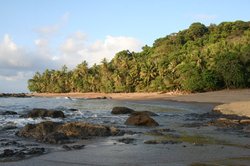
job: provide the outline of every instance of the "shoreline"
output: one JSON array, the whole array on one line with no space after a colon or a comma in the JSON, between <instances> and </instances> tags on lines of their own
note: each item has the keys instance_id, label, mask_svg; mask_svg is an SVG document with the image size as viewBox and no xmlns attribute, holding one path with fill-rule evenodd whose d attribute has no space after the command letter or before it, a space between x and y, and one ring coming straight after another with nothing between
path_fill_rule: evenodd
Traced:
<instances>
[{"instance_id":1,"label":"shoreline","mask_svg":"<svg viewBox=\"0 0 250 166\"><path fill-rule=\"evenodd\" d=\"M158 100L165 101L163 100L170 101L191 102L196 102L215 103L222 104L241 101L250 101L250 89L240 89L238 90L225 90L215 91L200 93L192 93L172 92L162 93L158 92L140 93L93 93L95 92L87 93L32 93L28 94L28 96L39 97L64 97L77 98L96 99L100 99L104 98L118 100Z\"/></svg>"},{"instance_id":2,"label":"shoreline","mask_svg":"<svg viewBox=\"0 0 250 166\"><path fill-rule=\"evenodd\" d=\"M35 97L68 97L72 98L99 99L111 99L115 100L136 101L162 101L160 102L169 101L184 102L191 103L189 102L196 103L211 103L217 105L214 110L218 111L224 114L227 114L250 117L250 110L247 108L250 108L250 89L238 89L236 90L224 90L208 92L200 93L190 93L190 94L178 92L158 93L160 92L144 93L33 93L28 95Z\"/></svg>"}]
</instances>

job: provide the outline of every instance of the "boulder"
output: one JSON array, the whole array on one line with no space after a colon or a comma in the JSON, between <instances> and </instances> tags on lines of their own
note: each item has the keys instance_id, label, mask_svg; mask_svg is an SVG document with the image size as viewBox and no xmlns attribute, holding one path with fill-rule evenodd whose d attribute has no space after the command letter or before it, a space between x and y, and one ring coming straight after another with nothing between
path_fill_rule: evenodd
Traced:
<instances>
[{"instance_id":1,"label":"boulder","mask_svg":"<svg viewBox=\"0 0 250 166\"><path fill-rule=\"evenodd\" d=\"M125 124L128 125L143 126L151 127L158 126L160 125L153 119L148 115L144 115L144 114L142 115L132 115L126 120Z\"/></svg>"},{"instance_id":2,"label":"boulder","mask_svg":"<svg viewBox=\"0 0 250 166\"><path fill-rule=\"evenodd\" d=\"M135 110L125 107L114 107L111 112L113 114L130 114L136 111L133 111Z\"/></svg>"},{"instance_id":3,"label":"boulder","mask_svg":"<svg viewBox=\"0 0 250 166\"><path fill-rule=\"evenodd\" d=\"M28 124L17 133L18 136L36 139L37 141L55 144L67 143L70 142L69 138L73 138L82 139L97 136L113 136L118 135L121 133L119 129L102 125L93 124L81 122L70 122L62 124L63 123L59 123L49 121L43 122L42 122L38 124Z\"/></svg>"},{"instance_id":4,"label":"boulder","mask_svg":"<svg viewBox=\"0 0 250 166\"><path fill-rule=\"evenodd\" d=\"M27 117L30 118L37 118L41 117L42 118L46 117L57 118L65 118L65 116L63 112L61 111L54 110L50 110L38 108L34 108L32 111L27 114Z\"/></svg>"},{"instance_id":5,"label":"boulder","mask_svg":"<svg viewBox=\"0 0 250 166\"><path fill-rule=\"evenodd\" d=\"M148 111L136 111L130 114L133 115L143 115L154 116L158 116L156 113Z\"/></svg>"},{"instance_id":6,"label":"boulder","mask_svg":"<svg viewBox=\"0 0 250 166\"><path fill-rule=\"evenodd\" d=\"M58 127L61 124L59 123L48 121L45 122L43 122L36 124L28 124L23 128L17 132L17 135L23 137L29 138L33 138L39 141L44 142L54 142L52 141L48 141L48 138L45 137L47 137L54 132L56 132Z\"/></svg>"},{"instance_id":7,"label":"boulder","mask_svg":"<svg viewBox=\"0 0 250 166\"><path fill-rule=\"evenodd\" d=\"M81 122L69 122L71 123L66 123L60 126L59 125L58 132L63 132L66 136L76 138L87 138L93 136L106 136L117 135L119 132L119 130L115 128L102 125L93 124Z\"/></svg>"}]
</instances>

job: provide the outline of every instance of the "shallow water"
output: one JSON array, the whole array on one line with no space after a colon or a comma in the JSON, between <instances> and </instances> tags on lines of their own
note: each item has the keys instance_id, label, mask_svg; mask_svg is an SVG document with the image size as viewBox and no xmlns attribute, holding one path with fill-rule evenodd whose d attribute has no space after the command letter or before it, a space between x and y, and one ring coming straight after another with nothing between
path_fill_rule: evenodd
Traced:
<instances>
[{"instance_id":1,"label":"shallow water","mask_svg":"<svg viewBox=\"0 0 250 166\"><path fill-rule=\"evenodd\" d=\"M12 163L15 165L31 165L36 160L42 159L41 165L52 165L60 161L60 164L67 165L74 163L89 165L132 165L136 162L136 165L168 165L167 162L171 165L180 165L211 163L220 163L228 158L237 158L236 164L242 164L246 157L250 157L250 144L249 135L233 131L228 132L217 130L215 127L198 125L193 127L184 126L198 121L189 120L191 112L200 114L208 112L214 107L214 104L204 103L186 103L170 101L132 101L100 100L75 99L59 98L0 98L0 112L9 111L15 111L19 114L24 114L34 108L45 108L49 109L62 110L66 115L66 119L52 119L48 118L44 119L20 118L19 115L0 115L0 138L6 138L11 137L14 139L21 139L13 137L13 133L28 123L36 123L47 120L58 121L82 121L113 126L126 130L130 130L139 133L134 135L126 135L121 138L132 138L136 140L131 144L125 144L118 141L119 137L111 137L90 141L84 150L73 152L63 152L60 146L51 146L53 153L25 161ZM151 111L156 113L160 116L153 117L161 126L152 128L129 126L124 125L125 120L129 117L126 115L111 115L111 109L116 106L125 106L140 111ZM181 143L173 144L167 144L149 145L143 143L150 140L159 141L176 141ZM155 134L150 131L156 129L170 129L170 132L166 132L164 136ZM4 127L15 126L17 129L5 131ZM70 111L70 109L77 109L77 111ZM3 165L11 165L11 163L6 163ZM198 123L206 123L206 121L202 121ZM244 157L244 160L237 160ZM54 162L48 162L50 160Z\"/></svg>"}]
</instances>

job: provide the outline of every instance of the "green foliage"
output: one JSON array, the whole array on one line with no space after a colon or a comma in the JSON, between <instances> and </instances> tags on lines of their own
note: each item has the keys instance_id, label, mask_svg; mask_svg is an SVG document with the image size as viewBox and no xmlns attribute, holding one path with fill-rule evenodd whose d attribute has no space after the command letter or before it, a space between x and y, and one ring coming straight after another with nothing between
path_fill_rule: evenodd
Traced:
<instances>
[{"instance_id":1,"label":"green foliage","mask_svg":"<svg viewBox=\"0 0 250 166\"><path fill-rule=\"evenodd\" d=\"M100 64L89 67L86 61L78 65L73 70L69 70L64 65L61 70L46 70L42 73L36 73L28 82L28 87L31 92L54 92L58 93L67 92L103 92L107 93L116 92L146 92L174 90L184 90L193 92L200 91L207 91L228 88L239 88L250 87L250 22L237 21L233 22L223 22L218 25L213 24L206 26L200 23L192 23L189 28L156 40L152 47L144 46L141 52L130 52L129 50L119 51L109 63L105 58Z\"/></svg>"}]
</instances>

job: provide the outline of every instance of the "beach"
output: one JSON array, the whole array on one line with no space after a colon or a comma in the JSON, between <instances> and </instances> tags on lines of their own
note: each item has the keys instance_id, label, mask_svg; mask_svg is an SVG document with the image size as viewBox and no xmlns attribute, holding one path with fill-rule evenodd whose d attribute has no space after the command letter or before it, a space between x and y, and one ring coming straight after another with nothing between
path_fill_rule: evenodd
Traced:
<instances>
[{"instance_id":1,"label":"beach","mask_svg":"<svg viewBox=\"0 0 250 166\"><path fill-rule=\"evenodd\" d=\"M107 93L109 94L103 93L33 93L32 95L40 97L60 97L83 98L103 98L101 97L111 98L115 100L124 100L145 101L143 100L150 101L157 101L157 100L162 102L170 100L172 101L187 102L207 103L226 104L222 107L217 107L216 110L221 110L225 114L234 114L242 116L242 115L250 117L250 111L247 109L250 108L250 89L241 89L239 90L225 90L209 92L201 93L190 93L192 94L178 92L160 93ZM228 104L232 102L234 104Z\"/></svg>"},{"instance_id":2,"label":"beach","mask_svg":"<svg viewBox=\"0 0 250 166\"><path fill-rule=\"evenodd\" d=\"M228 103L238 101L246 101L250 100L250 89L243 89L239 90L225 90L208 92L200 93L188 93L176 92L160 93L156 92L152 93L33 93L30 95L41 97L61 97L82 98L91 98L104 97L111 98L115 100L165 100L169 100L187 102L197 102L218 103Z\"/></svg>"},{"instance_id":3,"label":"beach","mask_svg":"<svg viewBox=\"0 0 250 166\"><path fill-rule=\"evenodd\" d=\"M122 136L99 137L87 140L80 140L77 144L84 144L85 148L78 150L64 150L61 145L48 145L44 146L53 149L52 152L18 161L8 162L1 162L2 166L41 166L45 165L49 166L60 165L67 166L71 165L102 166L114 166L119 165L126 166L130 165L147 166L163 166L167 165L174 166L183 166L188 165L192 166L207 165L248 165L250 160L250 134L248 125L241 125L225 126L221 121L215 122L226 117L210 114L213 109L227 103L222 108L225 114L237 110L236 114L241 115L242 112L246 113L250 99L250 89L243 89L241 90L225 90L212 92L189 94L185 94L177 92L165 93L120 93L116 94L94 93L77 93L55 94L31 94L34 98L26 100L41 100L50 108L53 104L57 109L59 105L69 104L73 102L75 106L81 105L88 108L92 108L92 104L100 104L100 110L107 110L104 117L102 111L95 111L86 119L84 114L80 117L93 123L97 123L104 118L103 122L123 130L128 130L133 131ZM113 116L109 119L112 106L125 106L139 111L148 110L156 113L160 116L153 117L160 125L157 127L145 127L127 126L123 124L128 116ZM118 141L124 139L126 143ZM87 111L86 115L91 113L91 111Z\"/></svg>"}]
</instances>

